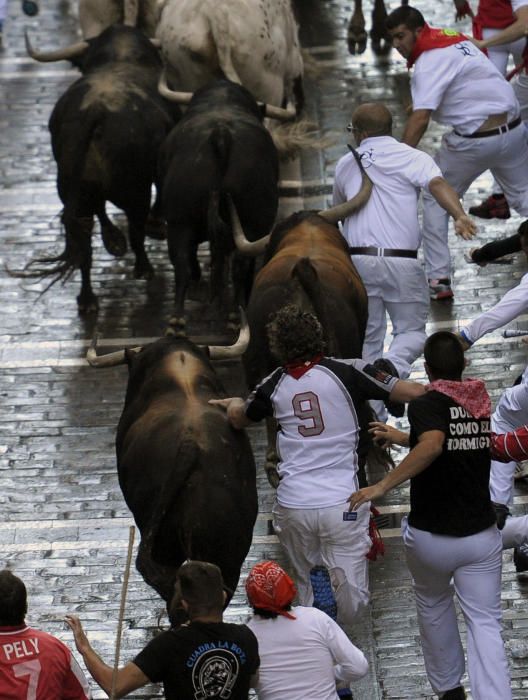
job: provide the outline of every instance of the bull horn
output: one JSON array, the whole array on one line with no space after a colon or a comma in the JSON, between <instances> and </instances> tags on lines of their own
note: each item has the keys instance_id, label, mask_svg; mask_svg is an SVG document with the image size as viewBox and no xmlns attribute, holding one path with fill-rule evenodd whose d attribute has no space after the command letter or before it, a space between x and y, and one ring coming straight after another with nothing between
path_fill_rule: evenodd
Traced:
<instances>
[{"instance_id":1,"label":"bull horn","mask_svg":"<svg viewBox=\"0 0 528 700\"><path fill-rule=\"evenodd\" d=\"M125 349L99 356L97 354L97 342L98 338L96 334L93 339L90 347L87 352L86 359L91 366L99 368L115 366L126 363ZM138 352L142 349L141 345L140 347L131 348L133 352Z\"/></svg>"},{"instance_id":2,"label":"bull horn","mask_svg":"<svg viewBox=\"0 0 528 700\"><path fill-rule=\"evenodd\" d=\"M46 52L39 52L33 49L27 30L25 30L24 33L27 54L35 60L41 62L51 62L63 60L71 60L80 55L89 47L89 43L86 41L79 42L68 47L54 51Z\"/></svg>"},{"instance_id":3,"label":"bull horn","mask_svg":"<svg viewBox=\"0 0 528 700\"><path fill-rule=\"evenodd\" d=\"M231 217L231 221L234 240L237 249L241 254L255 257L263 252L270 239L270 233L254 242L250 242L246 237L233 201L230 195L228 193L227 199Z\"/></svg>"},{"instance_id":4,"label":"bull horn","mask_svg":"<svg viewBox=\"0 0 528 700\"><path fill-rule=\"evenodd\" d=\"M362 165L360 157L355 150L350 148L360 168L362 176L362 184L359 192L351 199L341 204L319 212L320 216L330 223L336 224L338 221L342 221L363 207L369 199L373 186L371 181L368 177Z\"/></svg>"},{"instance_id":5,"label":"bull horn","mask_svg":"<svg viewBox=\"0 0 528 700\"><path fill-rule=\"evenodd\" d=\"M288 109L284 109L276 106L265 103L258 103L263 107L264 111L264 116L270 118L275 119L281 121L292 121L296 119L297 113L295 107L292 107Z\"/></svg>"},{"instance_id":6,"label":"bull horn","mask_svg":"<svg viewBox=\"0 0 528 700\"><path fill-rule=\"evenodd\" d=\"M165 70L163 70L160 76L158 84L158 91L163 97L171 101L181 104L189 104L193 96L193 92L176 92L168 87Z\"/></svg>"},{"instance_id":7,"label":"bull horn","mask_svg":"<svg viewBox=\"0 0 528 700\"><path fill-rule=\"evenodd\" d=\"M155 38L151 38L149 39L151 43L155 48L160 49L161 47L161 43L160 39Z\"/></svg>"},{"instance_id":8,"label":"bull horn","mask_svg":"<svg viewBox=\"0 0 528 700\"><path fill-rule=\"evenodd\" d=\"M246 316L242 308L240 308L241 326L238 339L232 346L208 346L210 359L215 360L227 359L240 357L246 350L249 344L250 334L249 328Z\"/></svg>"}]
</instances>

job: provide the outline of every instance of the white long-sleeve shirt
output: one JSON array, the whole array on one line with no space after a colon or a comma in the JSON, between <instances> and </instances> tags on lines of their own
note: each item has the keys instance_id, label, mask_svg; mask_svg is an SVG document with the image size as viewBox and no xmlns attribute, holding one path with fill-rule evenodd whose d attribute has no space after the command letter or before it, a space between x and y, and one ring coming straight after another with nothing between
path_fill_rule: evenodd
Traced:
<instances>
[{"instance_id":1,"label":"white long-sleeve shirt","mask_svg":"<svg viewBox=\"0 0 528 700\"><path fill-rule=\"evenodd\" d=\"M504 295L501 300L490 309L482 313L478 316L467 326L460 331L463 338L468 342L472 344L486 334L495 330L505 325L513 320L521 314L528 312L528 272L522 278L519 284Z\"/></svg>"},{"instance_id":2,"label":"white long-sleeve shirt","mask_svg":"<svg viewBox=\"0 0 528 700\"><path fill-rule=\"evenodd\" d=\"M291 610L296 619L292 620L280 615L274 619L265 619L255 615L247 624L258 639L260 662L258 688L259 700L337 700L336 681L350 682L364 676L368 669L368 663L364 655L348 638L341 628L326 614L315 608L298 606Z\"/></svg>"}]
</instances>

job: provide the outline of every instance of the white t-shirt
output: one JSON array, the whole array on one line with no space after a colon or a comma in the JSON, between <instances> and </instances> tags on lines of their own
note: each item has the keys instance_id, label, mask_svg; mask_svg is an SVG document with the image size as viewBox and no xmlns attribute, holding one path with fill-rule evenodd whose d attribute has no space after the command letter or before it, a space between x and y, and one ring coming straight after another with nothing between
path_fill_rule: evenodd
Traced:
<instances>
[{"instance_id":1,"label":"white t-shirt","mask_svg":"<svg viewBox=\"0 0 528 700\"><path fill-rule=\"evenodd\" d=\"M343 631L329 616L317 609L309 607L294 607L291 612L297 617L294 621L280 615L274 619L265 619L255 615L247 624L258 640L260 662L258 688L259 700L337 700L336 680L350 682L364 676L368 669L368 663L363 653L351 642Z\"/></svg>"},{"instance_id":2,"label":"white t-shirt","mask_svg":"<svg viewBox=\"0 0 528 700\"><path fill-rule=\"evenodd\" d=\"M246 414L249 419L257 421L272 415L278 422L277 442L279 483L276 499L280 505L289 508L323 508L344 504L349 495L358 489L357 472L357 449L359 438L358 412L362 402L368 399L386 399L398 380L362 360L356 359L347 360L330 358L323 358L297 379L282 368L276 370L259 384L246 402Z\"/></svg>"},{"instance_id":3,"label":"white t-shirt","mask_svg":"<svg viewBox=\"0 0 528 700\"><path fill-rule=\"evenodd\" d=\"M519 115L520 108L512 87L487 57L469 41L462 41L447 47L425 51L416 60L411 81L411 88L414 110L424 109L431 110L433 119L439 123L450 125L460 134L467 135L476 131L489 116L504 113L508 113L508 122Z\"/></svg>"},{"instance_id":4,"label":"white t-shirt","mask_svg":"<svg viewBox=\"0 0 528 700\"><path fill-rule=\"evenodd\" d=\"M357 149L366 172L374 186L368 202L356 213L344 221L342 233L350 246L372 246L385 248L417 250L420 244L421 236L417 212L420 189L428 189L428 184L433 178L442 176L441 171L429 155L398 141L389 135L365 138ZM353 154L349 153L338 161L335 172L333 192L334 205L349 200L359 191L361 184L361 173Z\"/></svg>"},{"instance_id":5,"label":"white t-shirt","mask_svg":"<svg viewBox=\"0 0 528 700\"><path fill-rule=\"evenodd\" d=\"M470 324L461 330L462 335L472 344L486 334L495 330L505 325L513 320L518 316L528 311L528 272L522 278L519 284L505 294L499 302L490 309L477 316Z\"/></svg>"},{"instance_id":6,"label":"white t-shirt","mask_svg":"<svg viewBox=\"0 0 528 700\"><path fill-rule=\"evenodd\" d=\"M528 3L524 0L511 0L512 11L515 13L518 10L522 7L528 6Z\"/></svg>"}]
</instances>

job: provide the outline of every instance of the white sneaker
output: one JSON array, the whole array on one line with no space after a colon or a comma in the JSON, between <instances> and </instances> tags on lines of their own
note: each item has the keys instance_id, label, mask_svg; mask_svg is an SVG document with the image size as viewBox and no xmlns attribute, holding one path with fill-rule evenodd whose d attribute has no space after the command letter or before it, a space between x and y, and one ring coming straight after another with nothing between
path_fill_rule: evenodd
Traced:
<instances>
[{"instance_id":1,"label":"white sneaker","mask_svg":"<svg viewBox=\"0 0 528 700\"><path fill-rule=\"evenodd\" d=\"M516 480L528 477L528 461L523 461L516 464L514 475L514 480Z\"/></svg>"}]
</instances>

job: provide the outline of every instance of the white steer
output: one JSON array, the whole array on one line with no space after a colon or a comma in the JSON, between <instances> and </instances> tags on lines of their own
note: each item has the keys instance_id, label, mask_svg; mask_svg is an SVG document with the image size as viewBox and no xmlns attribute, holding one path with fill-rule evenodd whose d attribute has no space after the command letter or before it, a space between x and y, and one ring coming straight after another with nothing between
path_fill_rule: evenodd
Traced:
<instances>
[{"instance_id":1,"label":"white steer","mask_svg":"<svg viewBox=\"0 0 528 700\"><path fill-rule=\"evenodd\" d=\"M98 36L104 29L115 23L123 23L130 26L137 26L144 31L148 37L154 37L159 11L159 0L79 0L79 20L83 38L88 39Z\"/></svg>"},{"instance_id":2,"label":"white steer","mask_svg":"<svg viewBox=\"0 0 528 700\"><path fill-rule=\"evenodd\" d=\"M289 0L167 0L160 2L161 14L156 35L160 42L170 84L177 90L193 91L217 78L224 77L247 88L257 100L281 106L291 99L299 110L302 106L302 86L303 64L298 36L298 30Z\"/></svg>"}]
</instances>

